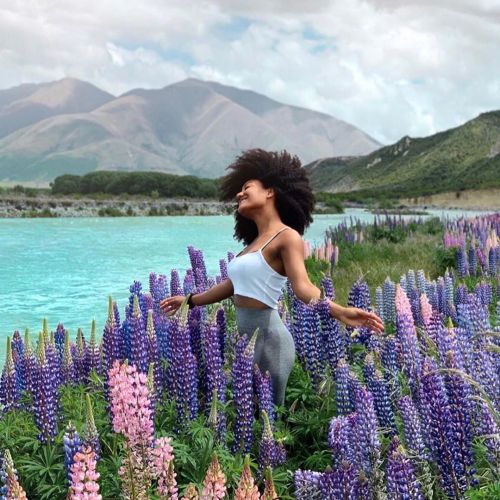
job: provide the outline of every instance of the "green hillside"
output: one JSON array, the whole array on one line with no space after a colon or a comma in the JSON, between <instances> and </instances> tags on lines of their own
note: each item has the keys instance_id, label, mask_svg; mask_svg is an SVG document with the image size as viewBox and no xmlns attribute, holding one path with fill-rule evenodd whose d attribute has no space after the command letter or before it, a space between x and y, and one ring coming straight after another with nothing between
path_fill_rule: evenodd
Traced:
<instances>
[{"instance_id":1,"label":"green hillside","mask_svg":"<svg viewBox=\"0 0 500 500\"><path fill-rule=\"evenodd\" d=\"M406 136L393 145L383 147L368 155L360 157L333 158L316 161L304 167L310 172L314 190L377 197L409 197L426 195L444 192L495 187L500 187L500 110L482 114L461 126L424 138L411 138Z\"/></svg>"}]
</instances>

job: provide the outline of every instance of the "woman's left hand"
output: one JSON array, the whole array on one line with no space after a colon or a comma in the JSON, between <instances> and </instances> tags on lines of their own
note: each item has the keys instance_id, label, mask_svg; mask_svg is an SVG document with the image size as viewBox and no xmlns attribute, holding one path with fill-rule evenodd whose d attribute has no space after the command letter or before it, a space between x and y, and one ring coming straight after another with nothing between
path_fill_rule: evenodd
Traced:
<instances>
[{"instance_id":1,"label":"woman's left hand","mask_svg":"<svg viewBox=\"0 0 500 500\"><path fill-rule=\"evenodd\" d=\"M353 307L342 307L342 310L336 315L337 319L347 325L355 328L364 327L369 329L378 334L383 333L384 329L384 325L382 321L375 313L366 311L362 309Z\"/></svg>"}]
</instances>

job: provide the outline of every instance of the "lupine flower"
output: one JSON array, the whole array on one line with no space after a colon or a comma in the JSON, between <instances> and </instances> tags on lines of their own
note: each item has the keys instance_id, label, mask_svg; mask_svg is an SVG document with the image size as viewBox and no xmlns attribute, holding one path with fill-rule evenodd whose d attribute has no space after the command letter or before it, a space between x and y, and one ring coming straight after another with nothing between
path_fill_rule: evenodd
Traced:
<instances>
[{"instance_id":1,"label":"lupine flower","mask_svg":"<svg viewBox=\"0 0 500 500\"><path fill-rule=\"evenodd\" d=\"M421 487L416 477L414 466L406 456L403 449L400 444L398 438L394 436L388 455L388 462L386 471L387 479L387 492L388 500L398 500L402 499L413 500L425 500L421 491Z\"/></svg>"},{"instance_id":2,"label":"lupine flower","mask_svg":"<svg viewBox=\"0 0 500 500\"><path fill-rule=\"evenodd\" d=\"M74 457L76 452L80 451L82 443L79 434L74 426L70 420L66 428L66 431L63 437L64 453L64 461L68 483L71 484L71 468L74 461Z\"/></svg>"},{"instance_id":3,"label":"lupine flower","mask_svg":"<svg viewBox=\"0 0 500 500\"><path fill-rule=\"evenodd\" d=\"M127 320L130 336L130 351L129 362L135 366L139 372L146 374L148 369L148 338L145 330L145 326L143 322L141 310L139 306L139 299L138 295L134 295L133 302L133 311L131 316Z\"/></svg>"},{"instance_id":4,"label":"lupine flower","mask_svg":"<svg viewBox=\"0 0 500 500\"><path fill-rule=\"evenodd\" d=\"M255 345L257 334L257 330L248 343L246 338L242 337L238 343L236 356L232 367L233 387L234 402L236 413L236 417L234 429L234 435L235 439L233 447L234 452L241 450L247 454L250 450L252 439L252 432L254 408L253 403L253 361Z\"/></svg>"},{"instance_id":5,"label":"lupine flower","mask_svg":"<svg viewBox=\"0 0 500 500\"><path fill-rule=\"evenodd\" d=\"M324 355L321 343L321 330L319 317L314 308L305 304L302 309L302 322L303 342L306 368L310 376L313 387L317 390L324 376Z\"/></svg>"},{"instance_id":6,"label":"lupine flower","mask_svg":"<svg viewBox=\"0 0 500 500\"><path fill-rule=\"evenodd\" d=\"M358 472L352 464L343 461L337 469L324 472L319 480L319 484L322 500L333 500L343 498L362 498L355 495L358 478Z\"/></svg>"},{"instance_id":7,"label":"lupine flower","mask_svg":"<svg viewBox=\"0 0 500 500\"><path fill-rule=\"evenodd\" d=\"M65 330L65 337L64 348L61 365L61 372L62 382L65 384L73 384L76 380L76 374L70 347L69 331Z\"/></svg>"},{"instance_id":8,"label":"lupine flower","mask_svg":"<svg viewBox=\"0 0 500 500\"><path fill-rule=\"evenodd\" d=\"M432 308L430 304L426 294L424 293L420 295L420 309L422 321L422 326L426 329L428 325L431 317L432 312Z\"/></svg>"},{"instance_id":9,"label":"lupine flower","mask_svg":"<svg viewBox=\"0 0 500 500\"><path fill-rule=\"evenodd\" d=\"M303 470L297 469L294 474L294 480L295 498L298 500L320 500L321 496L320 486L319 485L322 474L321 473L308 470Z\"/></svg>"},{"instance_id":10,"label":"lupine flower","mask_svg":"<svg viewBox=\"0 0 500 500\"><path fill-rule=\"evenodd\" d=\"M66 331L62 323L58 323L54 336L54 340L56 348L59 354L60 359L62 360Z\"/></svg>"},{"instance_id":11,"label":"lupine flower","mask_svg":"<svg viewBox=\"0 0 500 500\"><path fill-rule=\"evenodd\" d=\"M383 296L383 292L381 287L380 286L376 288L375 293L375 305L376 303L375 310L376 314L383 320L381 321L385 321L384 317Z\"/></svg>"},{"instance_id":12,"label":"lupine flower","mask_svg":"<svg viewBox=\"0 0 500 500\"><path fill-rule=\"evenodd\" d=\"M357 427L359 443L364 455L363 460L363 468L368 474L380 456L380 443L377 430L377 421L375 412L373 395L363 387L356 391L356 412L358 415Z\"/></svg>"},{"instance_id":13,"label":"lupine flower","mask_svg":"<svg viewBox=\"0 0 500 500\"><path fill-rule=\"evenodd\" d=\"M153 310L149 308L148 312L146 332L147 332L147 350L148 366L153 364L153 368L154 386L156 391L160 391L162 386L162 374L160 361L160 357L156 332L154 327L153 314Z\"/></svg>"},{"instance_id":14,"label":"lupine flower","mask_svg":"<svg viewBox=\"0 0 500 500\"><path fill-rule=\"evenodd\" d=\"M102 500L102 497L99 493L99 486L97 482L100 476L96 469L96 461L95 452L89 447L83 447L83 449L74 455L74 461L71 467L71 484L68 496L70 500Z\"/></svg>"},{"instance_id":15,"label":"lupine flower","mask_svg":"<svg viewBox=\"0 0 500 500\"><path fill-rule=\"evenodd\" d=\"M227 330L226 317L224 308L220 307L216 313L216 322L218 331L219 341L221 352L221 357L223 364L225 360L225 349Z\"/></svg>"},{"instance_id":16,"label":"lupine flower","mask_svg":"<svg viewBox=\"0 0 500 500\"><path fill-rule=\"evenodd\" d=\"M333 466L338 467L344 460L362 467L362 460L360 455L361 451L359 445L357 434L358 418L357 413L352 413L346 416L333 417L330 422L328 436L328 442L332 455Z\"/></svg>"},{"instance_id":17,"label":"lupine flower","mask_svg":"<svg viewBox=\"0 0 500 500\"><path fill-rule=\"evenodd\" d=\"M344 359L340 359L335 371L335 377L336 389L335 393L337 413L340 415L346 415L352 412L354 408L352 407L349 386L349 366Z\"/></svg>"},{"instance_id":18,"label":"lupine flower","mask_svg":"<svg viewBox=\"0 0 500 500\"><path fill-rule=\"evenodd\" d=\"M262 500L278 500L278 496L276 492L272 475L271 467L267 467L265 474L264 485L264 490L262 496Z\"/></svg>"},{"instance_id":19,"label":"lupine flower","mask_svg":"<svg viewBox=\"0 0 500 500\"><path fill-rule=\"evenodd\" d=\"M224 280L228 278L227 269L227 264L225 260L226 259L220 259L219 262L220 275L222 280Z\"/></svg>"},{"instance_id":20,"label":"lupine flower","mask_svg":"<svg viewBox=\"0 0 500 500\"><path fill-rule=\"evenodd\" d=\"M324 275L321 280L321 285L323 288L325 297L333 301L335 300L335 291L333 283L331 277Z\"/></svg>"},{"instance_id":21,"label":"lupine flower","mask_svg":"<svg viewBox=\"0 0 500 500\"><path fill-rule=\"evenodd\" d=\"M199 500L199 496L198 491L195 485L191 483L187 486L187 487L182 498L182 500Z\"/></svg>"},{"instance_id":22,"label":"lupine flower","mask_svg":"<svg viewBox=\"0 0 500 500\"><path fill-rule=\"evenodd\" d=\"M262 410L263 428L262 439L260 444L259 457L259 473L262 474L262 471L267 467L275 468L277 466L283 464L286 460L286 452L282 443L275 442L269 418L266 412Z\"/></svg>"},{"instance_id":23,"label":"lupine flower","mask_svg":"<svg viewBox=\"0 0 500 500\"><path fill-rule=\"evenodd\" d=\"M77 335L76 348L76 352L73 358L77 379L79 382L83 382L87 381L89 373L89 367L87 363L86 343L81 328L78 328Z\"/></svg>"},{"instance_id":24,"label":"lupine flower","mask_svg":"<svg viewBox=\"0 0 500 500\"><path fill-rule=\"evenodd\" d=\"M33 398L35 422L39 430L38 439L44 444L53 440L57 433L56 420L56 410L58 407L58 396L57 387L45 353L45 343L43 339L43 335L41 332L38 347L38 360L34 382Z\"/></svg>"},{"instance_id":25,"label":"lupine flower","mask_svg":"<svg viewBox=\"0 0 500 500\"><path fill-rule=\"evenodd\" d=\"M250 468L249 461L249 456L248 453L245 457L242 473L240 477L239 483L237 488L234 494L234 500L260 500L260 494L257 485L256 485Z\"/></svg>"},{"instance_id":26,"label":"lupine flower","mask_svg":"<svg viewBox=\"0 0 500 500\"><path fill-rule=\"evenodd\" d=\"M5 475L5 496L6 500L28 500L25 492L18 480L17 472L14 466L14 464L9 450L7 448L4 452L3 463L2 467L3 471L3 475ZM0 491L1 494L1 488Z\"/></svg>"},{"instance_id":27,"label":"lupine flower","mask_svg":"<svg viewBox=\"0 0 500 500\"><path fill-rule=\"evenodd\" d=\"M0 405L3 405L5 411L7 411L14 407L18 404L19 397L19 393L14 362L12 357L11 342L10 337L7 337L6 359L0 382Z\"/></svg>"},{"instance_id":28,"label":"lupine flower","mask_svg":"<svg viewBox=\"0 0 500 500\"><path fill-rule=\"evenodd\" d=\"M176 269L172 269L171 271L170 282L170 295L173 296L182 295L183 290L182 289L180 285L180 279L178 271Z\"/></svg>"},{"instance_id":29,"label":"lupine flower","mask_svg":"<svg viewBox=\"0 0 500 500\"><path fill-rule=\"evenodd\" d=\"M500 435L498 426L492 416L490 409L486 403L481 402L479 406L478 417L476 423L476 427L475 434L483 439L488 452L488 459L494 468L498 468L500 465Z\"/></svg>"},{"instance_id":30,"label":"lupine flower","mask_svg":"<svg viewBox=\"0 0 500 500\"><path fill-rule=\"evenodd\" d=\"M190 293L194 293L196 289L195 284L195 280L194 276L193 271L192 269L187 269L184 276L183 283L183 291L184 295L188 295Z\"/></svg>"},{"instance_id":31,"label":"lupine flower","mask_svg":"<svg viewBox=\"0 0 500 500\"><path fill-rule=\"evenodd\" d=\"M345 356L345 351L346 343L340 331L338 321L330 315L328 300L320 300L316 306L316 311L319 316L321 324L321 342L323 345L323 351L332 371L336 368L339 359Z\"/></svg>"},{"instance_id":32,"label":"lupine flower","mask_svg":"<svg viewBox=\"0 0 500 500\"><path fill-rule=\"evenodd\" d=\"M31 344L29 335L29 331L26 327L25 331L24 346L23 369L25 381L24 382L24 387L26 391L33 392L33 386L36 370L36 359L31 347Z\"/></svg>"},{"instance_id":33,"label":"lupine flower","mask_svg":"<svg viewBox=\"0 0 500 500\"><path fill-rule=\"evenodd\" d=\"M83 435L83 444L90 447L96 454L95 458L97 462L100 459L101 449L98 432L95 424L92 406L89 394L87 392L86 397L86 422L85 429Z\"/></svg>"},{"instance_id":34,"label":"lupine flower","mask_svg":"<svg viewBox=\"0 0 500 500\"><path fill-rule=\"evenodd\" d=\"M422 436L420 418L416 409L410 396L407 395L402 397L399 402L399 407L403 424L403 430L407 448L416 456L422 459L427 459L427 454Z\"/></svg>"},{"instance_id":35,"label":"lupine flower","mask_svg":"<svg viewBox=\"0 0 500 500\"><path fill-rule=\"evenodd\" d=\"M102 339L103 361L103 371L107 378L107 374L109 370L113 365L116 360L121 360L123 353L123 347L119 329L119 323L116 323L115 318L114 306L111 295L109 296L108 303L108 316L106 324L104 328Z\"/></svg>"},{"instance_id":36,"label":"lupine flower","mask_svg":"<svg viewBox=\"0 0 500 500\"><path fill-rule=\"evenodd\" d=\"M348 384L349 390L350 405L354 410L356 407L356 395L357 391L361 388L361 383L356 372L350 368L349 370Z\"/></svg>"},{"instance_id":37,"label":"lupine flower","mask_svg":"<svg viewBox=\"0 0 500 500\"><path fill-rule=\"evenodd\" d=\"M93 371L98 374L99 374L101 370L100 361L100 351L99 346L96 339L96 322L93 318L91 326L91 332L90 341L86 351L86 366L88 367L89 373Z\"/></svg>"},{"instance_id":38,"label":"lupine flower","mask_svg":"<svg viewBox=\"0 0 500 500\"><path fill-rule=\"evenodd\" d=\"M396 427L394 414L389 397L389 392L387 383L380 370L376 370L374 377L372 393L374 398L374 403L378 421L380 426L392 434L396 432Z\"/></svg>"},{"instance_id":39,"label":"lupine flower","mask_svg":"<svg viewBox=\"0 0 500 500\"><path fill-rule=\"evenodd\" d=\"M275 413L273 401L273 393L271 377L269 371L264 374L262 374L257 364L254 365L254 380L255 392L257 395L258 404L259 408L259 412L265 411L267 414L271 423L274 424L275 418Z\"/></svg>"},{"instance_id":40,"label":"lupine flower","mask_svg":"<svg viewBox=\"0 0 500 500\"><path fill-rule=\"evenodd\" d=\"M383 294L384 314L383 318L385 323L393 323L395 320L395 301L396 287L394 283L387 277L383 285Z\"/></svg>"},{"instance_id":41,"label":"lupine flower","mask_svg":"<svg viewBox=\"0 0 500 500\"><path fill-rule=\"evenodd\" d=\"M174 459L173 448L171 445L171 438L167 437L163 437L155 440L155 445L152 451L152 457L153 471L158 480L158 492L162 500L177 500L178 496L178 491L176 479L176 474L174 470Z\"/></svg>"},{"instance_id":42,"label":"lupine flower","mask_svg":"<svg viewBox=\"0 0 500 500\"><path fill-rule=\"evenodd\" d=\"M203 488L201 496L201 500L212 500L224 498L227 490L226 485L226 479L218 461L217 457L214 453L210 464L208 468L207 473L203 482Z\"/></svg>"}]
</instances>

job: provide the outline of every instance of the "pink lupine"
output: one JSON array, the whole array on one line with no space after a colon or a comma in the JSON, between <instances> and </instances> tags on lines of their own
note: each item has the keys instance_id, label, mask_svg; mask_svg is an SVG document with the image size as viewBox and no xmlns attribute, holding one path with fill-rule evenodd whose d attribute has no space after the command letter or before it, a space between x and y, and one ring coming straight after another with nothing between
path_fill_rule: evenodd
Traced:
<instances>
[{"instance_id":1,"label":"pink lupine","mask_svg":"<svg viewBox=\"0 0 500 500\"><path fill-rule=\"evenodd\" d=\"M269 466L266 470L265 480L264 483L265 487L262 496L262 500L278 500L278 496L275 489L274 482L272 476L272 472Z\"/></svg>"},{"instance_id":2,"label":"pink lupine","mask_svg":"<svg viewBox=\"0 0 500 500\"><path fill-rule=\"evenodd\" d=\"M174 470L173 460L174 460L173 448L171 445L171 438L167 437L163 437L156 440L154 449L152 450L153 472L158 479L158 492L162 500L178 500L178 490L176 480L176 474Z\"/></svg>"},{"instance_id":3,"label":"pink lupine","mask_svg":"<svg viewBox=\"0 0 500 500\"><path fill-rule=\"evenodd\" d=\"M226 480L225 476L221 468L216 455L214 454L211 462L208 468L206 476L204 480L204 485L201 496L201 500L211 500L224 498L226 494L227 489L225 484Z\"/></svg>"},{"instance_id":4,"label":"pink lupine","mask_svg":"<svg viewBox=\"0 0 500 500\"><path fill-rule=\"evenodd\" d=\"M200 499L197 488L194 484L190 483L186 489L183 498L182 496L182 500L198 500Z\"/></svg>"},{"instance_id":5,"label":"pink lupine","mask_svg":"<svg viewBox=\"0 0 500 500\"><path fill-rule=\"evenodd\" d=\"M422 320L425 328L427 328L430 322L430 320L432 313L432 308L430 304L426 294L422 294L420 297L420 304Z\"/></svg>"},{"instance_id":6,"label":"pink lupine","mask_svg":"<svg viewBox=\"0 0 500 500\"><path fill-rule=\"evenodd\" d=\"M396 287L396 294L395 298L396 310L398 314L404 314L411 318L413 317L410 303L408 297L404 291L399 284Z\"/></svg>"},{"instance_id":7,"label":"pink lupine","mask_svg":"<svg viewBox=\"0 0 500 500\"><path fill-rule=\"evenodd\" d=\"M100 476L96 469L96 456L94 451L88 446L84 446L82 450L78 452L74 455L74 461L71 467L71 484L68 498L71 500L102 500L102 497L99 493L99 486L97 482Z\"/></svg>"},{"instance_id":8,"label":"pink lupine","mask_svg":"<svg viewBox=\"0 0 500 500\"><path fill-rule=\"evenodd\" d=\"M260 494L258 488L255 484L249 464L249 457L250 456L246 455L243 468L238 487L235 493L234 500L260 500Z\"/></svg>"}]
</instances>

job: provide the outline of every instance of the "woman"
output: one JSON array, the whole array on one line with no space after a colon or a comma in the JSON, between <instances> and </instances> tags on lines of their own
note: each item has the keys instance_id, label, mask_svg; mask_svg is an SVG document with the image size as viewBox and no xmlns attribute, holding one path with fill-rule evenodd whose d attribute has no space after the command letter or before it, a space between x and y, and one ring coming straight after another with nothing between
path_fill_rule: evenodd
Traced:
<instances>
[{"instance_id":1,"label":"woman","mask_svg":"<svg viewBox=\"0 0 500 500\"><path fill-rule=\"evenodd\" d=\"M309 303L320 299L321 292L309 279L304 263L304 246L302 235L311 222L314 199L307 175L298 158L286 152L269 152L259 149L245 151L229 168L231 172L223 178L221 200L226 201L237 200L235 238L248 246L228 264L228 278L207 291L188 296L189 307L211 304L233 296L239 333L249 336L258 328L254 360L262 372L270 371L275 403L281 405L284 401L286 384L294 363L295 353L293 339L277 312L277 301L288 278L295 294L302 302ZM352 307L344 307L329 300L330 314L347 325L354 327L365 326L378 333L383 332L383 323L376 314ZM173 296L160 302L160 309L170 315L176 312L184 300L185 296Z\"/></svg>"}]
</instances>

